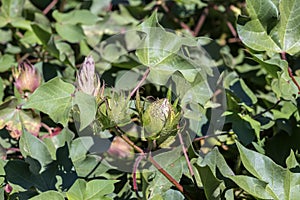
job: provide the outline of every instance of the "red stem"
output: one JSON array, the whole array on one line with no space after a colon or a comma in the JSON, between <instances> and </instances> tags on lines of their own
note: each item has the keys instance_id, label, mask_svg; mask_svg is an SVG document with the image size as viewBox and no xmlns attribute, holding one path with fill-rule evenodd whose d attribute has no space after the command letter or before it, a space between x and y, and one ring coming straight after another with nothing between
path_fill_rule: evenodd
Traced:
<instances>
[{"instance_id":1,"label":"red stem","mask_svg":"<svg viewBox=\"0 0 300 200\"><path fill-rule=\"evenodd\" d=\"M53 132L53 128L48 126L48 125L42 122L41 125L41 126L47 130L50 136L51 136Z\"/></svg>"},{"instance_id":2,"label":"red stem","mask_svg":"<svg viewBox=\"0 0 300 200\"><path fill-rule=\"evenodd\" d=\"M138 188L136 180L136 174L139 164L141 161L143 157L142 155L141 155L137 157L134 164L133 169L133 176L132 174L133 178L132 176L133 180L133 190L137 192L138 190Z\"/></svg>"},{"instance_id":3,"label":"red stem","mask_svg":"<svg viewBox=\"0 0 300 200\"><path fill-rule=\"evenodd\" d=\"M226 23L233 36L236 38L237 37L237 33L231 22L227 21Z\"/></svg>"},{"instance_id":4,"label":"red stem","mask_svg":"<svg viewBox=\"0 0 300 200\"><path fill-rule=\"evenodd\" d=\"M292 73L292 69L288 66L288 72L290 77L296 86L297 86L298 90L298 94L300 94L300 86L294 77ZM286 52L281 52L281 57L282 59L287 61L286 54Z\"/></svg>"},{"instance_id":5,"label":"red stem","mask_svg":"<svg viewBox=\"0 0 300 200\"><path fill-rule=\"evenodd\" d=\"M131 92L129 96L132 97L135 93L140 87L144 81L145 81L148 76L150 72L150 68L148 67L144 74L142 78L137 85Z\"/></svg>"},{"instance_id":6,"label":"red stem","mask_svg":"<svg viewBox=\"0 0 300 200\"><path fill-rule=\"evenodd\" d=\"M195 28L193 32L193 36L194 36L196 37L199 33L201 29L201 27L202 27L207 16L209 11L208 7L206 7L203 11L199 19Z\"/></svg>"},{"instance_id":7,"label":"red stem","mask_svg":"<svg viewBox=\"0 0 300 200\"><path fill-rule=\"evenodd\" d=\"M43 14L46 15L58 2L58 0L54 0L43 10Z\"/></svg>"},{"instance_id":8,"label":"red stem","mask_svg":"<svg viewBox=\"0 0 300 200\"><path fill-rule=\"evenodd\" d=\"M148 156L148 160L154 165L156 169L166 177L179 191L187 197L187 199L192 199L190 195L187 191L185 191L182 185L178 182L166 171L155 161L153 157L149 154ZM142 155L141 156L146 158L147 156L145 152L139 147L134 144L124 133L119 127L115 127L118 132L121 133L120 136L120 137L132 147L138 152Z\"/></svg>"},{"instance_id":9,"label":"red stem","mask_svg":"<svg viewBox=\"0 0 300 200\"><path fill-rule=\"evenodd\" d=\"M194 177L194 172L193 170L188 156L187 153L183 140L182 135L179 128L178 127L179 132L178 130L178 134L181 146L182 146L182 150L186 160L189 170L191 176L196 186L197 186L197 182L195 176Z\"/></svg>"},{"instance_id":10,"label":"red stem","mask_svg":"<svg viewBox=\"0 0 300 200\"><path fill-rule=\"evenodd\" d=\"M173 19L174 22L179 23L181 27L191 33L193 33L193 31L191 31L190 27L179 19L172 14L167 6L163 3L162 2L161 6L168 15L169 17Z\"/></svg>"}]
</instances>

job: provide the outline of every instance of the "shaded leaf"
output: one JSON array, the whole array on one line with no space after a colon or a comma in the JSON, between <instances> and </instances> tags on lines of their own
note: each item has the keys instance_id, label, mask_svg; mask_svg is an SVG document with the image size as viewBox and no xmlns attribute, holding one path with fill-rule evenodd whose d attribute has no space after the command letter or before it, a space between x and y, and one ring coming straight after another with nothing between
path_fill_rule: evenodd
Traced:
<instances>
[{"instance_id":1,"label":"shaded leaf","mask_svg":"<svg viewBox=\"0 0 300 200\"><path fill-rule=\"evenodd\" d=\"M98 20L98 19L97 15L95 15L88 10L74 10L67 13L61 13L56 10L52 13L52 14L56 21L61 23L64 24L70 24L74 25L79 24L84 24L91 25L95 24Z\"/></svg>"},{"instance_id":2,"label":"shaded leaf","mask_svg":"<svg viewBox=\"0 0 300 200\"><path fill-rule=\"evenodd\" d=\"M7 163L4 168L6 174L7 180L11 183L18 185L22 188L27 189L27 190L33 187L34 187L41 191L53 190L55 189L56 177L55 178L57 168L55 164L53 164L49 165L45 171L41 173L36 172L31 170L34 169L30 167L33 163L38 161L34 159L29 159L25 162L21 160L12 160L8 162ZM21 192L22 190L17 189Z\"/></svg>"},{"instance_id":3,"label":"shaded leaf","mask_svg":"<svg viewBox=\"0 0 300 200\"><path fill-rule=\"evenodd\" d=\"M0 72L4 72L10 69L12 65L13 67L16 64L14 56L9 54L3 54L5 55L1 55L0 60Z\"/></svg>"},{"instance_id":4,"label":"shaded leaf","mask_svg":"<svg viewBox=\"0 0 300 200\"><path fill-rule=\"evenodd\" d=\"M59 35L64 39L69 42L74 43L79 42L85 38L85 36L82 27L78 25L68 24L62 24L56 23L55 26L55 28Z\"/></svg>"},{"instance_id":5,"label":"shaded leaf","mask_svg":"<svg viewBox=\"0 0 300 200\"><path fill-rule=\"evenodd\" d=\"M39 139L26 131L24 131L21 137L20 142L20 150L22 154L25 158L29 156L30 157L35 159L39 161L42 166L42 170L50 163L52 162L51 154L49 152L45 144Z\"/></svg>"}]
</instances>

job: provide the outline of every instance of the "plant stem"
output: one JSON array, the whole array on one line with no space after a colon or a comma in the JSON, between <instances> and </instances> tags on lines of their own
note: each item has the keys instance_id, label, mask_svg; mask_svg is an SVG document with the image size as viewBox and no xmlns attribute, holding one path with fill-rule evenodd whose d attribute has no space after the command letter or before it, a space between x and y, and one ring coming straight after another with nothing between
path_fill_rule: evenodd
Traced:
<instances>
[{"instance_id":1,"label":"plant stem","mask_svg":"<svg viewBox=\"0 0 300 200\"><path fill-rule=\"evenodd\" d=\"M212 135L208 135L202 136L198 138L196 138L193 140L194 142L203 140L208 138L222 136L222 135L226 135L229 133L225 132L226 133L223 132L221 133Z\"/></svg>"},{"instance_id":2,"label":"plant stem","mask_svg":"<svg viewBox=\"0 0 300 200\"><path fill-rule=\"evenodd\" d=\"M187 199L192 199L190 194L186 191L184 189L182 185L178 182L166 171L159 165L149 153L148 156L148 160L153 164L155 168L167 178L180 192L185 195ZM136 150L136 151L140 153L140 156L147 158L147 154L139 147L134 144L124 133L117 125L115 128L118 133L120 133L120 135L119 136L127 143Z\"/></svg>"},{"instance_id":3,"label":"plant stem","mask_svg":"<svg viewBox=\"0 0 300 200\"><path fill-rule=\"evenodd\" d=\"M178 134L177 132L180 141L181 147L182 145L182 150L186 160L189 170L191 176L194 182L196 187L197 187L197 183L196 179L194 175L194 171L193 170L188 156L187 153L183 140L182 135L179 128L178 129Z\"/></svg>"},{"instance_id":4,"label":"plant stem","mask_svg":"<svg viewBox=\"0 0 300 200\"><path fill-rule=\"evenodd\" d=\"M41 125L41 126L47 130L50 136L51 136L53 132L53 128L48 126L48 125L42 122Z\"/></svg>"},{"instance_id":5,"label":"plant stem","mask_svg":"<svg viewBox=\"0 0 300 200\"><path fill-rule=\"evenodd\" d=\"M290 77L296 86L297 86L298 90L298 94L300 94L300 86L294 77L292 73L292 69L288 66L288 72ZM286 54L286 52L281 52L281 57L282 59L287 61Z\"/></svg>"},{"instance_id":6,"label":"plant stem","mask_svg":"<svg viewBox=\"0 0 300 200\"><path fill-rule=\"evenodd\" d=\"M231 22L227 21L226 23L230 31L234 37L235 38L237 38L237 33Z\"/></svg>"},{"instance_id":7,"label":"plant stem","mask_svg":"<svg viewBox=\"0 0 300 200\"><path fill-rule=\"evenodd\" d=\"M202 27L207 16L209 11L209 9L210 8L206 7L201 14L201 15L193 32L193 36L194 36L196 37L199 33L201 29L201 27Z\"/></svg>"},{"instance_id":8,"label":"plant stem","mask_svg":"<svg viewBox=\"0 0 300 200\"><path fill-rule=\"evenodd\" d=\"M43 10L43 14L46 15L58 2L58 0L54 0Z\"/></svg>"},{"instance_id":9,"label":"plant stem","mask_svg":"<svg viewBox=\"0 0 300 200\"><path fill-rule=\"evenodd\" d=\"M142 157L141 155L137 157L134 164L133 168L133 172L132 176L133 180L133 189L137 194L138 196L138 188L136 180L136 174L139 164L141 161L143 157L143 155Z\"/></svg>"},{"instance_id":10,"label":"plant stem","mask_svg":"<svg viewBox=\"0 0 300 200\"><path fill-rule=\"evenodd\" d=\"M132 97L135 93L140 87L144 81L145 81L148 76L150 72L150 68L148 67L144 74L142 78L137 85L131 92L129 96Z\"/></svg>"},{"instance_id":11,"label":"plant stem","mask_svg":"<svg viewBox=\"0 0 300 200\"><path fill-rule=\"evenodd\" d=\"M257 114L253 116L253 119L255 119L260 116L274 108L282 101L280 100L278 100L274 105L269 108L265 110L260 113Z\"/></svg>"},{"instance_id":12,"label":"plant stem","mask_svg":"<svg viewBox=\"0 0 300 200\"><path fill-rule=\"evenodd\" d=\"M167 14L174 22L179 23L180 26L184 29L191 33L193 33L193 32L188 25L183 22L172 14L167 6L163 3L162 2L161 6L163 9Z\"/></svg>"}]
</instances>

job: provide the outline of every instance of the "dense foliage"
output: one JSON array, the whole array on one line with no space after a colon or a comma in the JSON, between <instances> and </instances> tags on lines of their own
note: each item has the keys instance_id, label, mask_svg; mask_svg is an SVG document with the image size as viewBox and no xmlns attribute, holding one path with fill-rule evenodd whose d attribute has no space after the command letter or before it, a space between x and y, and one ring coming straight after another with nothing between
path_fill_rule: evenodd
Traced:
<instances>
[{"instance_id":1,"label":"dense foliage","mask_svg":"<svg viewBox=\"0 0 300 200\"><path fill-rule=\"evenodd\" d=\"M72 0L2 0L0 4L0 152L0 197L7 199L68 199L72 200L107 199L300 199L299 149L300 145L300 112L299 108L300 80L299 66L300 38L298 0L281 1L277 0L193 0L155 1L129 0L125 1L93 0L86 1Z\"/></svg>"}]
</instances>

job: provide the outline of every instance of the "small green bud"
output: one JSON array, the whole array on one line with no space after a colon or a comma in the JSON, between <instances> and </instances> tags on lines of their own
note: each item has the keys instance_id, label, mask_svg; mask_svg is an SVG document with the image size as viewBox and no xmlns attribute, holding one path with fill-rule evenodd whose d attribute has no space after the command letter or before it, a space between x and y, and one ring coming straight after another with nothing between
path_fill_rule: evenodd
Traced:
<instances>
[{"instance_id":1,"label":"small green bud","mask_svg":"<svg viewBox=\"0 0 300 200\"><path fill-rule=\"evenodd\" d=\"M105 100L98 108L97 117L102 126L103 129L108 128L110 128L116 126L116 125L121 126L125 125L131 122L131 112L129 103L129 97L126 97L124 93L120 92L112 91L110 97Z\"/></svg>"}]
</instances>

